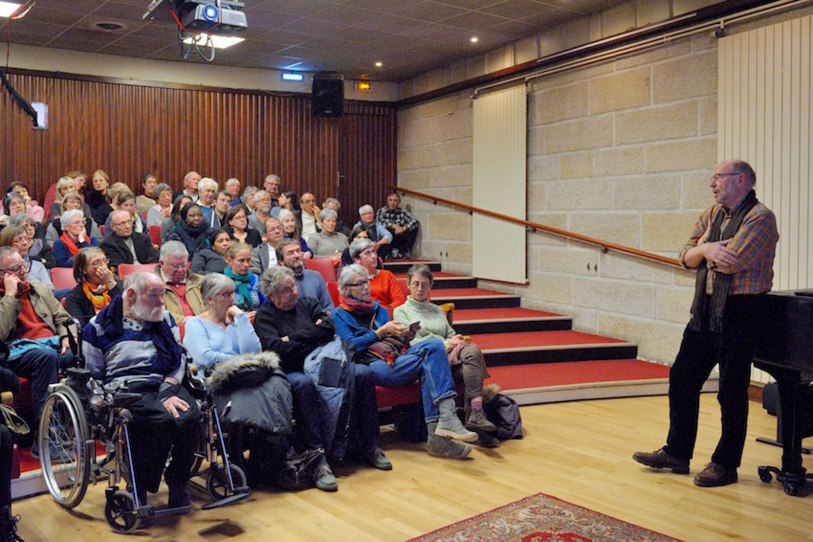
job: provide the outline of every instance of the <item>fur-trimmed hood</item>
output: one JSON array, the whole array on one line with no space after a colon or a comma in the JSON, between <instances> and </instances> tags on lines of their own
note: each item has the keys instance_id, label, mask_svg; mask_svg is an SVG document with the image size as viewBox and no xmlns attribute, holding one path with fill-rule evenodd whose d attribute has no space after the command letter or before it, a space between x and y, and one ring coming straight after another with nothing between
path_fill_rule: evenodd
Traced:
<instances>
[{"instance_id":1,"label":"fur-trimmed hood","mask_svg":"<svg viewBox=\"0 0 813 542\"><path fill-rule=\"evenodd\" d=\"M242 354L215 364L211 374L206 379L207 386L211 389L226 384L243 370L264 369L270 372L281 372L279 356L273 351Z\"/></svg>"}]
</instances>

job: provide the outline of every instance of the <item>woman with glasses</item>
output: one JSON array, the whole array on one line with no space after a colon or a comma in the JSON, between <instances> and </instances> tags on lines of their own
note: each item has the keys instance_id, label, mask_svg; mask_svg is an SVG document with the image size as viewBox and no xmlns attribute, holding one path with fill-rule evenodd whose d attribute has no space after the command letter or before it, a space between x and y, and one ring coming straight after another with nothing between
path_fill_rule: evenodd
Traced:
<instances>
[{"instance_id":1,"label":"woman with glasses","mask_svg":"<svg viewBox=\"0 0 813 542\"><path fill-rule=\"evenodd\" d=\"M53 289L53 285L50 276L50 272L41 262L30 259L28 255L32 240L26 227L22 225L8 226L0 232L0 246L9 246L14 247L23 258L29 280L31 280L42 283ZM58 300L61 297L57 295Z\"/></svg>"},{"instance_id":2,"label":"woman with glasses","mask_svg":"<svg viewBox=\"0 0 813 542\"><path fill-rule=\"evenodd\" d=\"M67 193L62 202L60 214L69 210L79 210L83 212L85 225L85 230L87 235L95 239L101 243L102 236L97 224L90 216L84 214L84 205L81 196L78 192ZM45 240L50 246L63 234L59 215L51 220L46 229Z\"/></svg>"},{"instance_id":3,"label":"woman with glasses","mask_svg":"<svg viewBox=\"0 0 813 542\"><path fill-rule=\"evenodd\" d=\"M102 249L97 247L88 247L80 250L74 260L73 274L77 284L68 294L65 299L65 309L73 316L78 319L82 327L86 326L95 315L109 304L116 296L121 294L122 289L109 267L108 259Z\"/></svg>"},{"instance_id":4,"label":"woman with glasses","mask_svg":"<svg viewBox=\"0 0 813 542\"><path fill-rule=\"evenodd\" d=\"M45 241L45 231L41 224L37 223L28 214L19 214L12 217L9 223L10 226L24 226L31 240L31 244L28 250L28 257L33 260L39 261L49 270L55 266L55 261L51 247Z\"/></svg>"},{"instance_id":5,"label":"woman with glasses","mask_svg":"<svg viewBox=\"0 0 813 542\"><path fill-rule=\"evenodd\" d=\"M98 247L99 245L98 241L92 237L88 236L85 229L85 221L82 211L76 210L70 210L63 213L60 218L63 234L54 242L53 249L57 267L73 267L75 258L80 249L91 246Z\"/></svg>"},{"instance_id":6,"label":"woman with glasses","mask_svg":"<svg viewBox=\"0 0 813 542\"><path fill-rule=\"evenodd\" d=\"M226 227L234 241L248 244L253 248L259 246L262 242L262 236L258 231L248 226L248 211L246 207L240 203L231 207L226 214L224 222Z\"/></svg>"},{"instance_id":7,"label":"woman with glasses","mask_svg":"<svg viewBox=\"0 0 813 542\"><path fill-rule=\"evenodd\" d=\"M379 259L375 245L371 240L364 238L358 238L350 245L349 254L355 263L360 265L367 270L370 284L370 293L371 297L385 307L395 308L401 305L406 301L406 297L392 272L378 268Z\"/></svg>"}]
</instances>

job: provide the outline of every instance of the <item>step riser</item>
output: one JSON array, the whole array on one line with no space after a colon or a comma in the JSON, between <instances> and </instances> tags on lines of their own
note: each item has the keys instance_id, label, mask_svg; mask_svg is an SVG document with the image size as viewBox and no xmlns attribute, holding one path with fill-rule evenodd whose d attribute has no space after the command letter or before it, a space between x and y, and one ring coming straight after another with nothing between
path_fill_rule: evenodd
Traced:
<instances>
[{"instance_id":1,"label":"step riser","mask_svg":"<svg viewBox=\"0 0 813 542\"><path fill-rule=\"evenodd\" d=\"M416 262L389 261L384 263L384 268L394 273L407 273L410 267L416 263ZM430 270L434 272L441 272L441 262L420 262L429 266Z\"/></svg>"},{"instance_id":2,"label":"step riser","mask_svg":"<svg viewBox=\"0 0 813 542\"><path fill-rule=\"evenodd\" d=\"M432 286L432 290L440 290L454 288L477 288L477 279L471 278L463 277L461 278L446 278L438 279L436 278Z\"/></svg>"},{"instance_id":3,"label":"step riser","mask_svg":"<svg viewBox=\"0 0 813 542\"><path fill-rule=\"evenodd\" d=\"M456 309L498 308L503 307L520 307L520 299L517 297L503 298L486 296L478 298L463 298L459 297L451 298L444 298L436 295L431 301L436 304L454 303Z\"/></svg>"},{"instance_id":4,"label":"step riser","mask_svg":"<svg viewBox=\"0 0 813 542\"><path fill-rule=\"evenodd\" d=\"M566 330L572 329L572 321L569 319L559 319L555 320L506 321L475 322L477 323L462 323L454 322L453 326L458 333L464 335L469 335L487 333L501 333L531 331L543 331Z\"/></svg>"},{"instance_id":5,"label":"step riser","mask_svg":"<svg viewBox=\"0 0 813 542\"><path fill-rule=\"evenodd\" d=\"M593 360L629 359L637 357L637 346L622 345L617 347L595 347L573 348L557 350L526 350L510 352L493 352L483 351L487 366L524 365L524 364L562 362Z\"/></svg>"}]
</instances>

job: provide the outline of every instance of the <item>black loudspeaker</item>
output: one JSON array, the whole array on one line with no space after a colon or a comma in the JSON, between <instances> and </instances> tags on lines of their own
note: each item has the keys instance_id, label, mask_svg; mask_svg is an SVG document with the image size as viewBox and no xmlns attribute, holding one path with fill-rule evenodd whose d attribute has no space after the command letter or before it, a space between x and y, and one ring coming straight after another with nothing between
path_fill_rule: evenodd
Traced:
<instances>
[{"instance_id":1,"label":"black loudspeaker","mask_svg":"<svg viewBox=\"0 0 813 542\"><path fill-rule=\"evenodd\" d=\"M312 86L312 109L314 117L340 117L343 113L344 90L343 77L341 74L334 72L320 72L313 75Z\"/></svg>"}]
</instances>

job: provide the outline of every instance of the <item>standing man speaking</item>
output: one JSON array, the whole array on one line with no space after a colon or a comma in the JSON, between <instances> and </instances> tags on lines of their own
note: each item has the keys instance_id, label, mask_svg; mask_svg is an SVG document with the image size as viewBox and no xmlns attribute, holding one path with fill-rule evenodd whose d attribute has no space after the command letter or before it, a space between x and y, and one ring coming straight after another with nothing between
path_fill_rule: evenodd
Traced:
<instances>
[{"instance_id":1,"label":"standing man speaking","mask_svg":"<svg viewBox=\"0 0 813 542\"><path fill-rule=\"evenodd\" d=\"M754 188L756 176L750 165L740 160L727 160L715 167L710 186L717 203L702 213L691 236L678 257L685 267L697 270L695 292L691 310L692 317L685 331L678 355L670 371L669 385L670 425L666 446L652 453L636 452L632 458L651 468L667 468L678 474L687 474L695 445L698 423L700 391L715 365L719 364L720 373L718 399L721 408L722 434L709 464L693 479L696 486L713 487L736 483L746 435L748 407L748 389L759 320L760 296L771 289L776 245L779 237L774 214L756 198Z\"/></svg>"}]
</instances>

